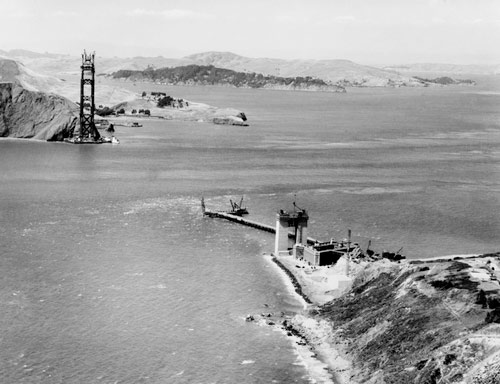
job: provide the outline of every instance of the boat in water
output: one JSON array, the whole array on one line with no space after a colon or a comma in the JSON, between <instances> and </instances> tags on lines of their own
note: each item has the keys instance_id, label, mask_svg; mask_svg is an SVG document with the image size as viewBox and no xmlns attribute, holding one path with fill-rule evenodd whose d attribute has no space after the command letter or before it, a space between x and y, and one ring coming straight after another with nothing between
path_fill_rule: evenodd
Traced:
<instances>
[{"instance_id":1,"label":"boat in water","mask_svg":"<svg viewBox=\"0 0 500 384\"><path fill-rule=\"evenodd\" d=\"M243 197L242 197L239 203L235 202L233 202L230 198L230 202L232 210L226 213L238 216L242 216L249 213L246 207L243 207Z\"/></svg>"},{"instance_id":2,"label":"boat in water","mask_svg":"<svg viewBox=\"0 0 500 384\"><path fill-rule=\"evenodd\" d=\"M106 129L110 126L110 122L108 120L104 119L96 119L95 121L95 125L97 129Z\"/></svg>"},{"instance_id":3,"label":"boat in water","mask_svg":"<svg viewBox=\"0 0 500 384\"><path fill-rule=\"evenodd\" d=\"M103 137L102 139L104 143L118 144L121 142L114 136L110 136L112 137Z\"/></svg>"}]
</instances>

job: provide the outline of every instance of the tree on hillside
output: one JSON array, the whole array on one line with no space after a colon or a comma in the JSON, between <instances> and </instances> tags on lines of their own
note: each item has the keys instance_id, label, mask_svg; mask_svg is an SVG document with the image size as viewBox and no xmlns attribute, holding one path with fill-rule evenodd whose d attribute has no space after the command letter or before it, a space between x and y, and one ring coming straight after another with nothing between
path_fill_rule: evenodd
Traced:
<instances>
[{"instance_id":1,"label":"tree on hillside","mask_svg":"<svg viewBox=\"0 0 500 384\"><path fill-rule=\"evenodd\" d=\"M170 96L165 96L158 101L157 106L162 108L163 107L167 106L171 106L174 99Z\"/></svg>"},{"instance_id":2,"label":"tree on hillside","mask_svg":"<svg viewBox=\"0 0 500 384\"><path fill-rule=\"evenodd\" d=\"M103 107L103 108L96 110L96 112L95 113L100 116L106 116L110 115L114 113L114 110L108 107Z\"/></svg>"}]
</instances>

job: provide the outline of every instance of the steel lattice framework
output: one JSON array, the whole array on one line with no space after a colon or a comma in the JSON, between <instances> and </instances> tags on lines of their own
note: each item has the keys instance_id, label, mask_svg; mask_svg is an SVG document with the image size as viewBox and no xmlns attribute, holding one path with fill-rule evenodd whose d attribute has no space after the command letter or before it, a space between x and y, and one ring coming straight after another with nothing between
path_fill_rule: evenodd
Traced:
<instances>
[{"instance_id":1,"label":"steel lattice framework","mask_svg":"<svg viewBox=\"0 0 500 384\"><path fill-rule=\"evenodd\" d=\"M81 74L80 95L80 130L78 138L81 140L92 140L96 141L100 139L100 135L96 127L94 122L95 104L94 100L95 90L94 88L95 84L95 67L94 65L95 53L87 54L85 50L82 56Z\"/></svg>"}]
</instances>

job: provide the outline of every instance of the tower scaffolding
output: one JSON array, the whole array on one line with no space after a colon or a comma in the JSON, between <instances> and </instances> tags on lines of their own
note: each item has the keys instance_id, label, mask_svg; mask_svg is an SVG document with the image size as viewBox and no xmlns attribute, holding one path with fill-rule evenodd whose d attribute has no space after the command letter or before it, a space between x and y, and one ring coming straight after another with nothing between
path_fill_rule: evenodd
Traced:
<instances>
[{"instance_id":1,"label":"tower scaffolding","mask_svg":"<svg viewBox=\"0 0 500 384\"><path fill-rule=\"evenodd\" d=\"M80 129L74 142L85 142L90 143L94 142L98 143L102 139L94 123L95 103L94 97L95 95L95 67L94 62L95 56L94 52L89 54L84 50L82 57L81 73L80 92Z\"/></svg>"}]
</instances>

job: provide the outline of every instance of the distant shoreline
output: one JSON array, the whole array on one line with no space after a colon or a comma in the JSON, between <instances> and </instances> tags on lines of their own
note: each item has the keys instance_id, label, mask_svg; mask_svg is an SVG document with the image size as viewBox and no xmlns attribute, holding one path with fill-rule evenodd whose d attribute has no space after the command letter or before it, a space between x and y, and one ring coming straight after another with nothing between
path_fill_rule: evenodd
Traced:
<instances>
[{"instance_id":1,"label":"distant shoreline","mask_svg":"<svg viewBox=\"0 0 500 384\"><path fill-rule=\"evenodd\" d=\"M211 87L226 88L243 89L258 90L281 91L312 92L337 93L345 93L347 92L345 88L330 84L323 86L309 86L299 87L275 85L270 84L262 87L256 87L241 85L243 86L236 86L231 84L215 83L183 82L167 82L143 79L138 79L110 78L112 81L133 83L152 84L162 86L197 87ZM360 87L363 88L371 88L369 87Z\"/></svg>"}]
</instances>

